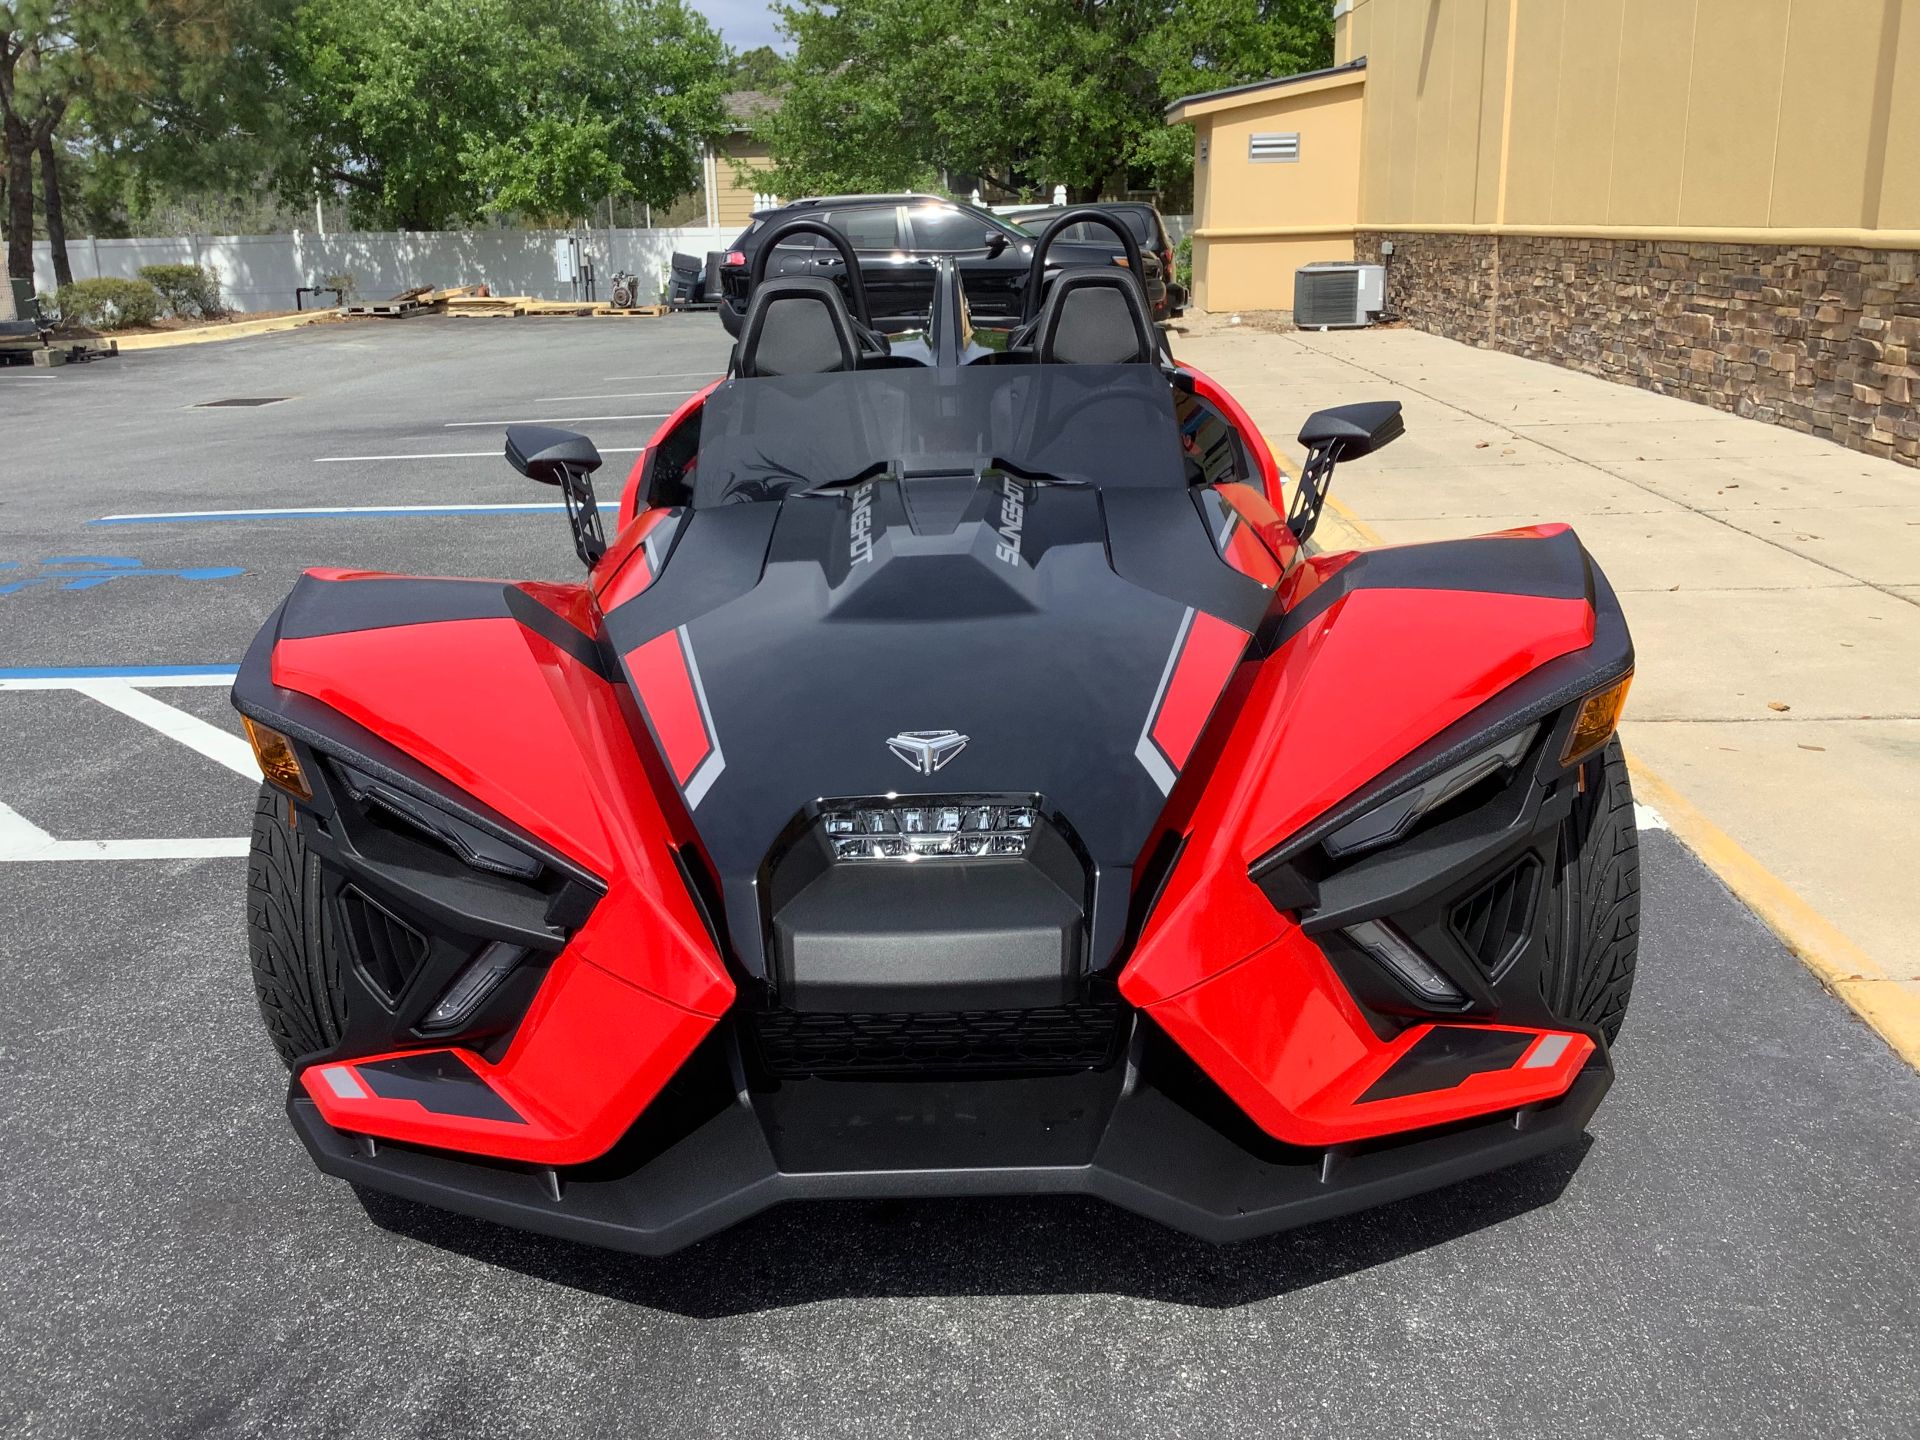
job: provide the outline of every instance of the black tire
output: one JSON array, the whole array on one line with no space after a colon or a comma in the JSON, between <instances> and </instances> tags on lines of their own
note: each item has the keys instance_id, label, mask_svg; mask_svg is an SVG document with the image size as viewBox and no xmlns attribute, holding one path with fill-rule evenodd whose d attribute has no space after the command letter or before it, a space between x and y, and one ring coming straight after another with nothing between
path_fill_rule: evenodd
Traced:
<instances>
[{"instance_id":1,"label":"black tire","mask_svg":"<svg viewBox=\"0 0 1920 1440\"><path fill-rule=\"evenodd\" d=\"M1549 1000L1556 1014L1569 1022L1597 1026L1610 1044L1617 1038L1630 998L1637 961L1639 918L1638 840L1629 776L1617 737L1582 765L1585 785L1561 831L1549 974L1546 978Z\"/></svg>"},{"instance_id":2,"label":"black tire","mask_svg":"<svg viewBox=\"0 0 1920 1440\"><path fill-rule=\"evenodd\" d=\"M320 865L290 820L287 796L263 783L256 805L248 870L249 949L255 990L262 1018L279 1055L291 1067L300 1057L331 1047L340 1037L344 1015L339 946L329 907L322 898Z\"/></svg>"}]
</instances>

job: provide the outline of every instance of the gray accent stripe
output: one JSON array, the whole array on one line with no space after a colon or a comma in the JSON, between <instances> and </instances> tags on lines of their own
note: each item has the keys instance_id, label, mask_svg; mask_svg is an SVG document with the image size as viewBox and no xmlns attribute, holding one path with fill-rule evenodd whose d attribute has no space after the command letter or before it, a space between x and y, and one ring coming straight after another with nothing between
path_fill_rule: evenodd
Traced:
<instances>
[{"instance_id":1,"label":"gray accent stripe","mask_svg":"<svg viewBox=\"0 0 1920 1440\"><path fill-rule=\"evenodd\" d=\"M1185 610L1141 729L1135 752L1137 758L1163 794L1169 793L1178 776L1151 738L1152 728L1194 619L1195 611L1190 607Z\"/></svg>"},{"instance_id":2,"label":"gray accent stripe","mask_svg":"<svg viewBox=\"0 0 1920 1440\"><path fill-rule=\"evenodd\" d=\"M321 1072L322 1078L337 1097L343 1099L365 1099L368 1095L351 1071L347 1067L335 1065L326 1067Z\"/></svg>"},{"instance_id":3,"label":"gray accent stripe","mask_svg":"<svg viewBox=\"0 0 1920 1440\"><path fill-rule=\"evenodd\" d=\"M1571 1037L1564 1035L1550 1035L1541 1041L1521 1063L1519 1068L1530 1069L1551 1067L1558 1061L1571 1042Z\"/></svg>"}]
</instances>

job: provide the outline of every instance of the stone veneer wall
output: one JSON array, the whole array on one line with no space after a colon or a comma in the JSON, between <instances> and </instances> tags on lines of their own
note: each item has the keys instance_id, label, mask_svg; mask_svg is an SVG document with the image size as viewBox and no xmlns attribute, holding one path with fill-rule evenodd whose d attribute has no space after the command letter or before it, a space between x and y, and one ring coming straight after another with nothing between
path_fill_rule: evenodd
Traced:
<instances>
[{"instance_id":1,"label":"stone veneer wall","mask_svg":"<svg viewBox=\"0 0 1920 1440\"><path fill-rule=\"evenodd\" d=\"M1866 453L1920 466L1920 252L1811 246L1397 232L1358 235L1357 258L1378 261L1380 240L1395 242L1389 275L1389 304L1410 324L1457 340L1527 356L1821 436Z\"/></svg>"}]
</instances>

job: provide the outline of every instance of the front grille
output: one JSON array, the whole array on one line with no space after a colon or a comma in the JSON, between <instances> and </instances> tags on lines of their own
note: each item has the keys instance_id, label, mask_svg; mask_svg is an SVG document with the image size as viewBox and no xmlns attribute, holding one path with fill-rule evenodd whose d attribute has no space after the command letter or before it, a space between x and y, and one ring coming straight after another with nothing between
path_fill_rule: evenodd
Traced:
<instances>
[{"instance_id":1,"label":"front grille","mask_svg":"<svg viewBox=\"0 0 1920 1440\"><path fill-rule=\"evenodd\" d=\"M397 1001L417 972L428 951L427 937L354 888L342 891L339 904L353 958L358 969L390 1003Z\"/></svg>"},{"instance_id":2,"label":"front grille","mask_svg":"<svg viewBox=\"0 0 1920 1440\"><path fill-rule=\"evenodd\" d=\"M1452 934L1491 977L1497 978L1522 947L1530 929L1540 870L1539 862L1527 855L1454 906L1449 917Z\"/></svg>"},{"instance_id":3,"label":"front grille","mask_svg":"<svg viewBox=\"0 0 1920 1440\"><path fill-rule=\"evenodd\" d=\"M772 1010L754 1014L751 1024L763 1065L775 1076L944 1070L974 1071L1095 1069L1112 1061L1118 1054L1123 1032L1123 1007L1115 1000L1078 1005L1027 1009L892 1013L824 1013Z\"/></svg>"}]
</instances>

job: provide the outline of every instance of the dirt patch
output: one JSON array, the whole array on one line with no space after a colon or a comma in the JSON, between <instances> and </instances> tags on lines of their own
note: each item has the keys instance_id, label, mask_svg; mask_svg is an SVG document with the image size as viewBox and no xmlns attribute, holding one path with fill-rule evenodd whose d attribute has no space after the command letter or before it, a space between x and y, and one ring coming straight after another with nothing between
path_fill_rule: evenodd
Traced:
<instances>
[{"instance_id":1,"label":"dirt patch","mask_svg":"<svg viewBox=\"0 0 1920 1440\"><path fill-rule=\"evenodd\" d=\"M61 327L52 332L56 340L93 339L176 333L189 330L203 330L216 331L235 324L298 315L313 316L316 323L337 322L341 317L326 311L284 309L232 313L218 320L192 319L168 317L157 320L153 324L122 327L112 330L102 330L86 327Z\"/></svg>"}]
</instances>

